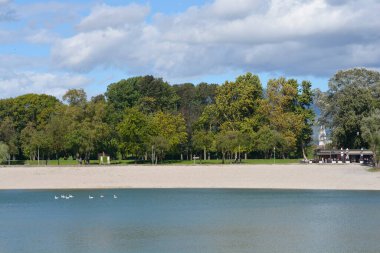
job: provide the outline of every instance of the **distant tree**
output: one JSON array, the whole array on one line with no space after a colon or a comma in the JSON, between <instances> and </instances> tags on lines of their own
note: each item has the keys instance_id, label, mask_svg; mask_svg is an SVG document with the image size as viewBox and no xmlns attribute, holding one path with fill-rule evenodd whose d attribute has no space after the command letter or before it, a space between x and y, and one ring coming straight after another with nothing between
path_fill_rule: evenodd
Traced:
<instances>
[{"instance_id":1,"label":"distant tree","mask_svg":"<svg viewBox=\"0 0 380 253\"><path fill-rule=\"evenodd\" d=\"M226 153L230 153L231 158L233 153L235 153L235 159L237 162L238 158L238 154L239 146L241 145L242 139L241 133L238 131L225 131L218 133L216 136L216 147L222 154L222 162L224 165L226 157Z\"/></svg>"},{"instance_id":2,"label":"distant tree","mask_svg":"<svg viewBox=\"0 0 380 253\"><path fill-rule=\"evenodd\" d=\"M152 137L154 133L154 130L150 119L136 108L127 108L125 112L123 121L117 126L118 133L120 138L120 147L124 154L128 153L133 154L137 156L142 156L146 152L148 143L150 143Z\"/></svg>"},{"instance_id":3,"label":"distant tree","mask_svg":"<svg viewBox=\"0 0 380 253\"><path fill-rule=\"evenodd\" d=\"M187 139L187 135L186 131L185 120L181 114L176 115L168 113L160 112L155 113L152 118L152 123L154 130L154 136L166 139L168 143L169 150L174 151L180 146L180 144L186 143Z\"/></svg>"},{"instance_id":4,"label":"distant tree","mask_svg":"<svg viewBox=\"0 0 380 253\"><path fill-rule=\"evenodd\" d=\"M302 116L303 123L302 128L298 138L304 160L308 160L307 155L306 149L310 144L312 140L313 132L313 128L315 117L315 113L312 107L313 99L314 95L311 87L311 83L308 81L303 81L301 85L301 94L297 98L297 104L296 113Z\"/></svg>"},{"instance_id":5,"label":"distant tree","mask_svg":"<svg viewBox=\"0 0 380 253\"><path fill-rule=\"evenodd\" d=\"M322 111L322 121L327 123L328 127L332 128L333 140L338 147L359 148L368 146L368 142L364 140L360 132L362 119L368 116L371 111L376 107L377 100L380 96L377 89L380 81L380 72L369 70L362 68L360 69L357 68L338 72L329 80L329 90L324 94L320 94L318 104Z\"/></svg>"},{"instance_id":6,"label":"distant tree","mask_svg":"<svg viewBox=\"0 0 380 253\"><path fill-rule=\"evenodd\" d=\"M306 114L298 102L299 95L298 92L298 84L296 80L292 79L288 80L282 77L283 78L273 79L269 80L267 86L267 99L262 104L262 112L268 122L265 124L277 133L278 138L284 140L281 150L283 157L291 155L291 154L296 155L295 152L304 128L306 128Z\"/></svg>"},{"instance_id":7,"label":"distant tree","mask_svg":"<svg viewBox=\"0 0 380 253\"><path fill-rule=\"evenodd\" d=\"M87 96L84 90L82 89L69 89L63 96L63 100L66 101L69 105L74 106L85 106L85 105L87 101Z\"/></svg>"},{"instance_id":8,"label":"distant tree","mask_svg":"<svg viewBox=\"0 0 380 253\"><path fill-rule=\"evenodd\" d=\"M376 109L375 111L368 116L364 118L363 119L361 123L361 128L363 137L369 144L369 146L372 151L374 155L373 158L373 162L375 167L379 167L380 165L380 110Z\"/></svg>"},{"instance_id":9,"label":"distant tree","mask_svg":"<svg viewBox=\"0 0 380 253\"><path fill-rule=\"evenodd\" d=\"M23 154L29 158L29 160L33 160L36 159L38 151L39 146L41 146L40 141L40 137L37 130L32 122L31 122L27 124L27 125L21 132L20 137L21 147Z\"/></svg>"},{"instance_id":10,"label":"distant tree","mask_svg":"<svg viewBox=\"0 0 380 253\"><path fill-rule=\"evenodd\" d=\"M10 156L18 154L18 133L17 133L15 128L14 123L11 118L7 117L4 120L0 121L0 141L4 142L7 145L8 149L8 153L10 154L9 158L11 157Z\"/></svg>"},{"instance_id":11,"label":"distant tree","mask_svg":"<svg viewBox=\"0 0 380 253\"><path fill-rule=\"evenodd\" d=\"M59 165L59 159L62 152L65 151L65 137L67 134L67 119L65 119L63 115L53 115L47 124L44 128L45 133L45 137L49 147L49 148L53 154L54 153Z\"/></svg>"},{"instance_id":12,"label":"distant tree","mask_svg":"<svg viewBox=\"0 0 380 253\"><path fill-rule=\"evenodd\" d=\"M155 78L152 76L143 76L138 77L133 77L126 80L122 80L116 83L110 84L105 95L110 105L110 108L116 110L116 112L120 112L129 107L137 107L144 110L146 112L153 112L161 110L173 110L178 98L171 86L160 78Z\"/></svg>"},{"instance_id":13,"label":"distant tree","mask_svg":"<svg viewBox=\"0 0 380 253\"><path fill-rule=\"evenodd\" d=\"M1 142L0 143L0 164L8 160L9 158L8 146L5 143Z\"/></svg>"},{"instance_id":14,"label":"distant tree","mask_svg":"<svg viewBox=\"0 0 380 253\"><path fill-rule=\"evenodd\" d=\"M208 131L197 131L193 133L192 141L193 145L196 150L203 150L203 160L207 160L207 151L208 151L213 147L214 141L214 135L212 132Z\"/></svg>"},{"instance_id":15,"label":"distant tree","mask_svg":"<svg viewBox=\"0 0 380 253\"><path fill-rule=\"evenodd\" d=\"M258 105L258 101L262 98L263 94L262 86L259 77L250 73L246 73L248 74L237 77L235 82L227 82L218 88L217 94L215 100L215 108L220 119L222 129L227 130L239 130L239 125L245 118L250 117L256 112Z\"/></svg>"},{"instance_id":16,"label":"distant tree","mask_svg":"<svg viewBox=\"0 0 380 253\"><path fill-rule=\"evenodd\" d=\"M6 117L10 118L14 125L14 127L17 133L20 133L23 128L30 122L37 126L42 126L46 124L49 119L51 114L55 112L56 106L60 104L59 100L53 96L41 94L42 95L34 94L27 94L13 98L0 100L0 120L6 119Z\"/></svg>"},{"instance_id":17,"label":"distant tree","mask_svg":"<svg viewBox=\"0 0 380 253\"><path fill-rule=\"evenodd\" d=\"M269 126L264 126L255 134L254 143L254 150L259 152L263 154L264 158L270 158L271 155L275 147L278 150L282 150L282 146L284 145L284 141L283 136L275 130L271 130Z\"/></svg>"}]
</instances>

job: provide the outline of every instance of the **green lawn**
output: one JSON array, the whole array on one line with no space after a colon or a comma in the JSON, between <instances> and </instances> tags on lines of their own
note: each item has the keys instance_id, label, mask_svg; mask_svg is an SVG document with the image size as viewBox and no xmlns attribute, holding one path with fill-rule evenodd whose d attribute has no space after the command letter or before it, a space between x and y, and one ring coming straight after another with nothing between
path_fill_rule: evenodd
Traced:
<instances>
[{"instance_id":1,"label":"green lawn","mask_svg":"<svg viewBox=\"0 0 380 253\"><path fill-rule=\"evenodd\" d=\"M222 160L205 160L207 161L199 160L192 161L186 160L165 160L162 164L182 165L203 164L222 164ZM271 159L249 159L245 160L243 158L241 164L273 164L275 160ZM299 163L300 159L276 159L275 164L284 164ZM111 164L135 164L135 160L111 160ZM60 165L78 165L78 162L75 160L69 160L59 159ZM59 161L55 160L48 160L47 165L52 166L57 166ZM38 161L30 161L28 160L23 163L26 165L38 165ZM90 160L90 165L98 165L100 161L96 160ZM150 161L138 161L137 164L150 164ZM235 160L226 160L224 164L233 164ZM46 160L40 160L40 165L46 165Z\"/></svg>"}]
</instances>

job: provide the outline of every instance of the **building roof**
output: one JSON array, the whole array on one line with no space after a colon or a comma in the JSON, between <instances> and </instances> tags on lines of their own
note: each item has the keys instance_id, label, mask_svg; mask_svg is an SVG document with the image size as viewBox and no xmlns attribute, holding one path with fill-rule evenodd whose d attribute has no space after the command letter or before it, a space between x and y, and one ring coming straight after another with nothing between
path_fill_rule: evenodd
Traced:
<instances>
[{"instance_id":1,"label":"building roof","mask_svg":"<svg viewBox=\"0 0 380 253\"><path fill-rule=\"evenodd\" d=\"M316 150L316 155L339 155L343 154L347 155L362 155L360 154L367 155L373 155L373 152L370 150L363 150L359 149L345 150L336 149L332 150L326 150L318 149L320 150Z\"/></svg>"}]
</instances>

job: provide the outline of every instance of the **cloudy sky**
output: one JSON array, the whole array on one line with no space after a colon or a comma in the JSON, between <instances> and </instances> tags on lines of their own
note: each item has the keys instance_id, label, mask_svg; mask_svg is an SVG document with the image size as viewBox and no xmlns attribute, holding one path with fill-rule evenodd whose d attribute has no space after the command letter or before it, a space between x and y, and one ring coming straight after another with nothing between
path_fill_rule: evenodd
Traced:
<instances>
[{"instance_id":1,"label":"cloudy sky","mask_svg":"<svg viewBox=\"0 0 380 253\"><path fill-rule=\"evenodd\" d=\"M186 0L86 1L75 0L53 1L0 0L0 98L11 97L26 93L44 93L60 96L69 88L84 88L90 96L105 92L108 84L130 76L151 74L163 78L172 84L187 82L197 83L201 81L222 83L248 71L259 75L264 85L269 78L282 76L311 80L314 86L326 90L328 80L337 70L360 66L380 70L380 1L374 0Z\"/></svg>"}]
</instances>

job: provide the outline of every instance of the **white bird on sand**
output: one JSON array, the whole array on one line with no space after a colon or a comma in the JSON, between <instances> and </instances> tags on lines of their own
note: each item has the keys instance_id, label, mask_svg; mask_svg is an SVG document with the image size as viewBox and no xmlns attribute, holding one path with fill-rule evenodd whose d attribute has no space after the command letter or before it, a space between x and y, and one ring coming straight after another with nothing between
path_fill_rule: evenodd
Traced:
<instances>
[{"instance_id":1,"label":"white bird on sand","mask_svg":"<svg viewBox=\"0 0 380 253\"><path fill-rule=\"evenodd\" d=\"M89 199L93 199L94 197L90 195L89 194Z\"/></svg>"},{"instance_id":2,"label":"white bird on sand","mask_svg":"<svg viewBox=\"0 0 380 253\"><path fill-rule=\"evenodd\" d=\"M54 195L55 200L59 199L59 197L55 196Z\"/></svg>"},{"instance_id":3,"label":"white bird on sand","mask_svg":"<svg viewBox=\"0 0 380 253\"><path fill-rule=\"evenodd\" d=\"M115 199L119 198L114 194L113 197Z\"/></svg>"}]
</instances>

